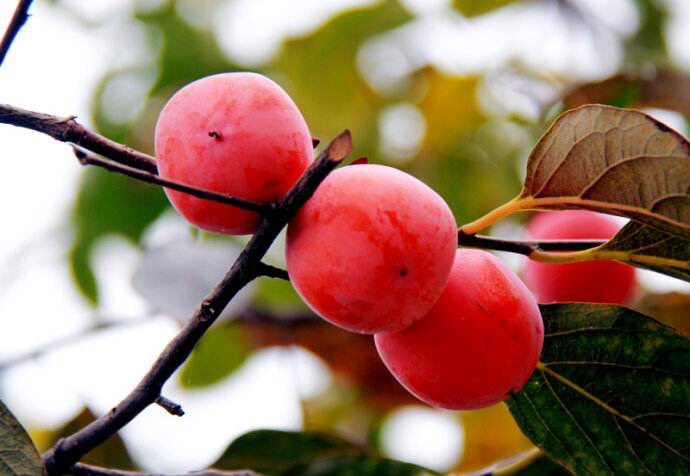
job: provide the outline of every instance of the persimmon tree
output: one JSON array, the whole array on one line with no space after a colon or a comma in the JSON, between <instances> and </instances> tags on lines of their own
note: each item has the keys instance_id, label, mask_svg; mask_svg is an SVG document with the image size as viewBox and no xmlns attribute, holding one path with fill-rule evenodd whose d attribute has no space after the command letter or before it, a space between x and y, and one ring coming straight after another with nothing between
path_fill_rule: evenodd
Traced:
<instances>
[{"instance_id":1,"label":"persimmon tree","mask_svg":"<svg viewBox=\"0 0 690 476\"><path fill-rule=\"evenodd\" d=\"M500 381L493 391L504 399L521 429L538 448L517 461L498 461L489 471L502 472L538 471L539 465L557 463L554 470L576 474L687 474L690 470L690 340L673 329L624 306L586 303L541 304L543 347L534 371L525 383L524 366L512 361L505 364L519 374L516 389L495 375L485 375L486 382ZM559 264L598 260L612 260L690 281L690 142L661 122L637 110L588 103L559 115L535 146L528 160L524 187L518 196L474 221L461 226L456 234L458 246L518 253L538 262ZM318 196L321 184L352 152L352 137L347 129L330 142L278 201L255 201L208 190L158 175L157 159L91 131L72 118L62 118L1 103L0 123L31 129L68 144L81 165L94 166L175 191L177 197L194 196L201 203L230 206L260 216L252 237L223 279L206 296L139 383L112 410L62 439L41 456L24 430L4 405L0 404L0 470L7 474L38 475L42 474L109 475L139 474L84 464L82 458L109 439L151 405L159 405L175 417L184 415L183 405L165 397L164 386L239 291L251 281L260 278L291 279L287 272L262 262L272 242L313 196ZM233 442L214 468L196 474L212 475L291 474L433 474L431 470L381 457L371 450L333 436L308 432L265 431L247 433ZM528 240L495 238L478 234L505 217L521 211L581 209L625 217L631 221L610 240ZM485 314L510 314L513 304L483 309L481 303L482 272L475 276L459 264L457 281L437 312L439 322L453 320L453 303L476 299ZM415 353L393 346L403 339L397 334L377 336L377 342L391 360L404 360L435 345L425 340ZM31 1L21 1L2 42L0 62L25 19ZM476 355L467 355L468 344L449 371L438 372L443 379L454 379ZM488 294L504 285L516 287L515 295L528 296L517 279L498 276L486 285ZM437 329L427 335L443 335L443 346L450 348L454 337L461 341L475 336L454 328L449 334ZM469 391L462 385L440 382L445 391ZM479 260L495 274L499 268L493 257ZM537 307L526 307L530 323L537 318ZM409 386L416 395L426 393L414 383ZM357 175L376 168L358 166ZM520 358L505 351L500 358ZM307 246L320 245L316 236ZM539 349L531 345L526 354Z\"/></svg>"}]
</instances>

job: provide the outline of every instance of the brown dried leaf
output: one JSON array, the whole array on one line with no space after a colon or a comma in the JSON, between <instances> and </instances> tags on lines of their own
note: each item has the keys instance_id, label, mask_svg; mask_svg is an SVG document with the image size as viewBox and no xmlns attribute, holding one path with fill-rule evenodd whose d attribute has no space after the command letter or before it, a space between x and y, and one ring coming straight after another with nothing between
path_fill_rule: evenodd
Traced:
<instances>
[{"instance_id":1,"label":"brown dried leaf","mask_svg":"<svg viewBox=\"0 0 690 476\"><path fill-rule=\"evenodd\" d=\"M690 237L690 143L678 133L642 112L600 105L587 105L562 114L543 136L530 156L525 184L522 193L513 204L514 209L550 209L585 208L629 217L679 236Z\"/></svg>"}]
</instances>

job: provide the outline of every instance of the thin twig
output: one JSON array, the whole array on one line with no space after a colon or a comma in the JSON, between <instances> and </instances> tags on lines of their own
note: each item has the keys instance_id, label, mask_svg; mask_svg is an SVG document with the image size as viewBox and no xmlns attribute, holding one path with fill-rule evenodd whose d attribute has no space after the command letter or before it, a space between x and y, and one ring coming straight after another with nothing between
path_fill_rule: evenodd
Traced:
<instances>
[{"instance_id":1,"label":"thin twig","mask_svg":"<svg viewBox=\"0 0 690 476\"><path fill-rule=\"evenodd\" d=\"M5 104L0 104L0 122L40 132L62 142L73 143L116 162L155 174L157 170L155 159L148 155L121 144L115 142L89 130L77 122L74 117L64 118L26 110Z\"/></svg>"},{"instance_id":2,"label":"thin twig","mask_svg":"<svg viewBox=\"0 0 690 476\"><path fill-rule=\"evenodd\" d=\"M479 235L467 234L460 230L458 232L458 244L462 246L510 252L529 256L533 253L539 251L583 251L603 244L607 240L549 240L541 241L519 240L509 240Z\"/></svg>"},{"instance_id":3,"label":"thin twig","mask_svg":"<svg viewBox=\"0 0 690 476\"><path fill-rule=\"evenodd\" d=\"M257 276L263 276L271 278L281 279L289 281L290 279L287 271L267 264L263 262L260 262L256 269Z\"/></svg>"},{"instance_id":4,"label":"thin twig","mask_svg":"<svg viewBox=\"0 0 690 476\"><path fill-rule=\"evenodd\" d=\"M350 132L346 131L338 136L309 168L296 184L270 214L262 219L254 235L223 279L202 302L188 322L165 348L151 368L130 394L109 412L75 433L61 440L43 455L43 461L48 475L62 474L76 463L87 453L101 444L127 424L159 397L163 386L181 364L188 358L196 344L239 290L256 277L256 269L273 242L288 221L313 194L319 185L326 177L352 150Z\"/></svg>"},{"instance_id":5,"label":"thin twig","mask_svg":"<svg viewBox=\"0 0 690 476\"><path fill-rule=\"evenodd\" d=\"M184 416L185 413L181 405L161 395L156 399L155 403L160 406L173 416L180 416L178 417Z\"/></svg>"},{"instance_id":6,"label":"thin twig","mask_svg":"<svg viewBox=\"0 0 690 476\"><path fill-rule=\"evenodd\" d=\"M0 43L0 65L2 64L9 50L19 31L25 23L29 16L28 11L32 3L32 0L20 0L18 3L11 20Z\"/></svg>"},{"instance_id":7,"label":"thin twig","mask_svg":"<svg viewBox=\"0 0 690 476\"><path fill-rule=\"evenodd\" d=\"M147 183L154 184L189 194L199 198L234 206L244 210L265 214L271 209L272 205L244 199L224 194L196 188L183 183L162 178L155 174L126 165L93 156L83 149L73 145L74 154L82 165L94 165L105 169L109 171L125 175Z\"/></svg>"},{"instance_id":8,"label":"thin twig","mask_svg":"<svg viewBox=\"0 0 690 476\"><path fill-rule=\"evenodd\" d=\"M77 463L71 468L70 473L74 476L163 476L159 474L146 473L133 471L126 471L100 467L81 463ZM224 471L213 469L210 469L201 471L169 476L259 476L258 473L247 470L242 470Z\"/></svg>"}]
</instances>

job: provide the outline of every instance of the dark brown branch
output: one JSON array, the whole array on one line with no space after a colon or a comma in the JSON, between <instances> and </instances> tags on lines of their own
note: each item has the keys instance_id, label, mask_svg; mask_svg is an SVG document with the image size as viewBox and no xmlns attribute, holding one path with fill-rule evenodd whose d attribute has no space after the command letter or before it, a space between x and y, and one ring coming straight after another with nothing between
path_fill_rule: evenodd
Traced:
<instances>
[{"instance_id":1,"label":"dark brown branch","mask_svg":"<svg viewBox=\"0 0 690 476\"><path fill-rule=\"evenodd\" d=\"M263 276L271 278L281 279L289 281L290 279L287 271L262 262L256 267L257 276Z\"/></svg>"},{"instance_id":2,"label":"dark brown branch","mask_svg":"<svg viewBox=\"0 0 690 476\"><path fill-rule=\"evenodd\" d=\"M0 43L0 65L2 64L16 36L28 18L28 11L32 3L32 0L20 0L18 3L11 20Z\"/></svg>"},{"instance_id":3,"label":"dark brown branch","mask_svg":"<svg viewBox=\"0 0 690 476\"><path fill-rule=\"evenodd\" d=\"M161 395L156 399L155 403L160 406L173 416L180 416L178 417L184 416L185 413L181 405L176 403L169 399Z\"/></svg>"},{"instance_id":4,"label":"dark brown branch","mask_svg":"<svg viewBox=\"0 0 690 476\"><path fill-rule=\"evenodd\" d=\"M73 146L74 154L82 165L92 165L100 167L112 172L119 173L147 183L154 184L189 194L199 198L234 206L249 211L265 214L271 209L271 204L267 204L235 197L192 187L183 183L162 178L152 173L136 168L93 156L77 146Z\"/></svg>"},{"instance_id":5,"label":"dark brown branch","mask_svg":"<svg viewBox=\"0 0 690 476\"><path fill-rule=\"evenodd\" d=\"M78 463L71 468L70 473L74 476L163 476L148 473L118 470ZM172 476L259 476L258 473L247 470L242 470L224 471L213 469L206 470L178 475L169 475Z\"/></svg>"},{"instance_id":6,"label":"dark brown branch","mask_svg":"<svg viewBox=\"0 0 690 476\"><path fill-rule=\"evenodd\" d=\"M277 236L297 210L311 197L318 186L326 177L352 150L350 132L346 131L338 136L309 168L296 184L270 214L262 219L254 235L223 279L202 302L190 319L167 346L141 381L122 401L109 412L72 435L61 440L43 455L43 461L48 475L62 474L76 463L87 453L101 444L133 419L161 395L162 387L180 365L188 358L196 344L217 318L235 294L254 278L261 260Z\"/></svg>"},{"instance_id":7,"label":"dark brown branch","mask_svg":"<svg viewBox=\"0 0 690 476\"><path fill-rule=\"evenodd\" d=\"M541 241L519 240L508 240L478 235L469 235L460 230L458 232L458 245L463 246L515 253L529 256L536 251L580 251L589 249L603 244L607 240L549 240Z\"/></svg>"},{"instance_id":8,"label":"dark brown branch","mask_svg":"<svg viewBox=\"0 0 690 476\"><path fill-rule=\"evenodd\" d=\"M62 118L50 115L26 110L5 104L0 104L0 123L8 124L37 131L47 135L59 141L73 143L116 162L155 174L157 170L155 158L108 139L87 129L77 122L74 117Z\"/></svg>"}]
</instances>

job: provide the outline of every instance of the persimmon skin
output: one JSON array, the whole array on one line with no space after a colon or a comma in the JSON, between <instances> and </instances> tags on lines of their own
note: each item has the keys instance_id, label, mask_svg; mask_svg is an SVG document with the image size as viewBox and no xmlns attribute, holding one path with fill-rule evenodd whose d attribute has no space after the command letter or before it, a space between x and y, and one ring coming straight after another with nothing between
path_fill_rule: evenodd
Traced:
<instances>
[{"instance_id":1,"label":"persimmon skin","mask_svg":"<svg viewBox=\"0 0 690 476\"><path fill-rule=\"evenodd\" d=\"M200 188L260 202L269 202L281 199L307 168L312 159L312 146L310 133L300 111L288 95L275 83L263 75L242 72L213 75L191 83L175 93L162 110L155 129L155 148L160 176ZM194 225L207 231L235 235L253 233L258 225L258 214L175 191L165 189L168 198L179 213Z\"/></svg>"},{"instance_id":2,"label":"persimmon skin","mask_svg":"<svg viewBox=\"0 0 690 476\"><path fill-rule=\"evenodd\" d=\"M536 367L543 345L544 334L542 318L536 300L519 278L491 254L480 250L460 249L457 253L449 279L441 296L429 313L415 324L399 332L376 334L375 341L377 350L384 363L399 382L411 393L429 405L454 410L461 410L482 408L502 401L510 393L522 388Z\"/></svg>"},{"instance_id":3,"label":"persimmon skin","mask_svg":"<svg viewBox=\"0 0 690 476\"><path fill-rule=\"evenodd\" d=\"M530 260L524 266L523 277L527 285L535 294L540 303L561 302L584 302L618 304L626 304L633 297L636 285L636 273L633 267L612 260L603 260L562 264L543 263ZM604 214L583 210L567 210L569 211L543 212L534 217L528 226L527 233L530 239L611 239L622 227L612 218Z\"/></svg>"},{"instance_id":4,"label":"persimmon skin","mask_svg":"<svg viewBox=\"0 0 690 476\"><path fill-rule=\"evenodd\" d=\"M451 210L442 198L424 183L404 172L382 165L361 164L341 168L330 174L288 226L286 253L287 268L292 284L303 299L317 314L335 325L354 332L371 333L402 329L426 314L440 295L450 271L457 243L457 226Z\"/></svg>"}]
</instances>

